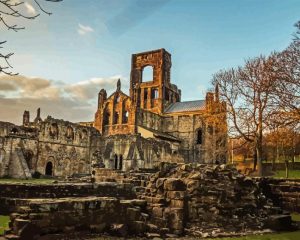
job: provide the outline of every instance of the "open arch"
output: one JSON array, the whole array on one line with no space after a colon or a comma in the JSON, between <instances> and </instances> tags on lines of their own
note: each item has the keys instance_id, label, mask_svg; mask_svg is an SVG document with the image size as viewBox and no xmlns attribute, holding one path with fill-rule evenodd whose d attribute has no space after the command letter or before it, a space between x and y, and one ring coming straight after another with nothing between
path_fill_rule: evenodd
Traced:
<instances>
[{"instance_id":1,"label":"open arch","mask_svg":"<svg viewBox=\"0 0 300 240\"><path fill-rule=\"evenodd\" d=\"M116 153L114 156L114 169L118 169L118 156Z\"/></svg>"},{"instance_id":2,"label":"open arch","mask_svg":"<svg viewBox=\"0 0 300 240\"><path fill-rule=\"evenodd\" d=\"M203 140L203 134L202 129L198 129L196 132L196 143L198 144L202 144Z\"/></svg>"},{"instance_id":3,"label":"open arch","mask_svg":"<svg viewBox=\"0 0 300 240\"><path fill-rule=\"evenodd\" d=\"M106 109L104 112L104 116L103 123L104 126L109 125L110 119L110 114L109 110Z\"/></svg>"},{"instance_id":4,"label":"open arch","mask_svg":"<svg viewBox=\"0 0 300 240\"><path fill-rule=\"evenodd\" d=\"M49 176L53 176L53 164L50 160L49 162L47 162L45 169L45 175Z\"/></svg>"},{"instance_id":5,"label":"open arch","mask_svg":"<svg viewBox=\"0 0 300 240\"><path fill-rule=\"evenodd\" d=\"M119 122L119 114L120 113L116 112L114 114L114 123L112 124L118 124Z\"/></svg>"},{"instance_id":6,"label":"open arch","mask_svg":"<svg viewBox=\"0 0 300 240\"><path fill-rule=\"evenodd\" d=\"M50 136L54 137L58 137L58 127L57 123L52 123L50 127L49 132Z\"/></svg>"},{"instance_id":7,"label":"open arch","mask_svg":"<svg viewBox=\"0 0 300 240\"><path fill-rule=\"evenodd\" d=\"M154 77L154 70L152 66L148 65L149 66L144 67L142 71L142 82L144 82L153 81Z\"/></svg>"},{"instance_id":8,"label":"open arch","mask_svg":"<svg viewBox=\"0 0 300 240\"><path fill-rule=\"evenodd\" d=\"M129 114L127 110L125 110L123 116L123 123L128 123L128 118Z\"/></svg>"},{"instance_id":9,"label":"open arch","mask_svg":"<svg viewBox=\"0 0 300 240\"><path fill-rule=\"evenodd\" d=\"M73 141L74 137L74 131L72 127L70 126L67 127L66 136L67 139L72 139Z\"/></svg>"},{"instance_id":10,"label":"open arch","mask_svg":"<svg viewBox=\"0 0 300 240\"><path fill-rule=\"evenodd\" d=\"M122 170L123 164L123 157L120 153L119 158L119 170Z\"/></svg>"}]
</instances>

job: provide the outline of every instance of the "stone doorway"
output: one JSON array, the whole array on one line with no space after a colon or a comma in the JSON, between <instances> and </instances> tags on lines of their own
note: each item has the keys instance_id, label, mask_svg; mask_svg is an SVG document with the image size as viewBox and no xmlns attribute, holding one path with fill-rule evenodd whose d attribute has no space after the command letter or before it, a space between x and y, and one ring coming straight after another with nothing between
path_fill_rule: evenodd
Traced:
<instances>
[{"instance_id":1,"label":"stone doorway","mask_svg":"<svg viewBox=\"0 0 300 240\"><path fill-rule=\"evenodd\" d=\"M119 155L119 170L122 170L123 162L123 156L121 155Z\"/></svg>"},{"instance_id":2,"label":"stone doorway","mask_svg":"<svg viewBox=\"0 0 300 240\"><path fill-rule=\"evenodd\" d=\"M52 162L48 162L46 165L45 171L45 175L50 176L54 175L53 174L53 166Z\"/></svg>"}]
</instances>

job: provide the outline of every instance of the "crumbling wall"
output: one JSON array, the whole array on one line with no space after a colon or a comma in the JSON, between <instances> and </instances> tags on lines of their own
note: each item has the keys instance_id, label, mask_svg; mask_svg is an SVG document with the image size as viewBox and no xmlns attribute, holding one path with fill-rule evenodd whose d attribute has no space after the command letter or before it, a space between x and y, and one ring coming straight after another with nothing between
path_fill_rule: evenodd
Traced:
<instances>
[{"instance_id":1,"label":"crumbling wall","mask_svg":"<svg viewBox=\"0 0 300 240\"><path fill-rule=\"evenodd\" d=\"M300 180L298 179L278 179L268 178L264 178L259 181L260 186L264 193L268 198L272 199L275 205L284 209L291 212L296 212L300 213Z\"/></svg>"},{"instance_id":2,"label":"crumbling wall","mask_svg":"<svg viewBox=\"0 0 300 240\"><path fill-rule=\"evenodd\" d=\"M179 165L162 164L159 172L153 175L144 190L139 192L141 198L147 201L151 222L160 229L167 228L172 232L178 234L186 233L193 236L208 236L217 237L220 233L220 237L224 232L241 232L259 230L267 228L287 228L291 226L291 217L278 207L274 206L271 199L267 199L255 181L240 174L236 170L224 165L219 166L203 165L200 164L194 165L189 164Z\"/></svg>"}]
</instances>

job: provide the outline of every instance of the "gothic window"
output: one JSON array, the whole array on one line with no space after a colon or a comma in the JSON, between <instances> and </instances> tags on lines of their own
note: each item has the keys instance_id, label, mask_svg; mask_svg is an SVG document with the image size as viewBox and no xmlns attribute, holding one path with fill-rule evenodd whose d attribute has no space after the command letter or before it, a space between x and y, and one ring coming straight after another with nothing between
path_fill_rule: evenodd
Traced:
<instances>
[{"instance_id":1,"label":"gothic window","mask_svg":"<svg viewBox=\"0 0 300 240\"><path fill-rule=\"evenodd\" d=\"M128 123L128 114L129 116L128 111L125 110L123 118L123 123Z\"/></svg>"},{"instance_id":2,"label":"gothic window","mask_svg":"<svg viewBox=\"0 0 300 240\"><path fill-rule=\"evenodd\" d=\"M107 109L104 113L103 125L105 125L103 126L109 125L110 119L109 121L110 117L110 114L108 110Z\"/></svg>"},{"instance_id":3,"label":"gothic window","mask_svg":"<svg viewBox=\"0 0 300 240\"><path fill-rule=\"evenodd\" d=\"M142 82L154 81L153 80L153 67L151 66L147 66L143 68L142 73Z\"/></svg>"},{"instance_id":4,"label":"gothic window","mask_svg":"<svg viewBox=\"0 0 300 240\"><path fill-rule=\"evenodd\" d=\"M66 134L66 138L69 139L73 139L74 137L74 131L72 127L68 126L67 129Z\"/></svg>"},{"instance_id":5,"label":"gothic window","mask_svg":"<svg viewBox=\"0 0 300 240\"><path fill-rule=\"evenodd\" d=\"M148 89L145 88L144 91L144 100L146 101L148 97Z\"/></svg>"},{"instance_id":6,"label":"gothic window","mask_svg":"<svg viewBox=\"0 0 300 240\"><path fill-rule=\"evenodd\" d=\"M153 99L157 99L158 97L158 89L152 89L152 94L151 98Z\"/></svg>"},{"instance_id":7,"label":"gothic window","mask_svg":"<svg viewBox=\"0 0 300 240\"><path fill-rule=\"evenodd\" d=\"M115 103L119 103L120 101L120 97L121 96L117 95L115 97Z\"/></svg>"},{"instance_id":8,"label":"gothic window","mask_svg":"<svg viewBox=\"0 0 300 240\"><path fill-rule=\"evenodd\" d=\"M88 134L86 129L84 129L80 132L79 136L81 140L83 140L87 139Z\"/></svg>"},{"instance_id":9,"label":"gothic window","mask_svg":"<svg viewBox=\"0 0 300 240\"><path fill-rule=\"evenodd\" d=\"M114 124L118 124L119 120L119 113L117 112L115 112L114 117Z\"/></svg>"},{"instance_id":10,"label":"gothic window","mask_svg":"<svg viewBox=\"0 0 300 240\"><path fill-rule=\"evenodd\" d=\"M119 155L115 154L114 159L114 169L118 169L118 156Z\"/></svg>"},{"instance_id":11,"label":"gothic window","mask_svg":"<svg viewBox=\"0 0 300 240\"><path fill-rule=\"evenodd\" d=\"M198 129L196 133L197 135L196 136L197 138L196 141L197 139L196 143L198 144L202 144L202 129Z\"/></svg>"},{"instance_id":12,"label":"gothic window","mask_svg":"<svg viewBox=\"0 0 300 240\"><path fill-rule=\"evenodd\" d=\"M121 155L119 155L119 167L118 165L120 171L121 169L122 171L123 165L123 156Z\"/></svg>"},{"instance_id":13,"label":"gothic window","mask_svg":"<svg viewBox=\"0 0 300 240\"><path fill-rule=\"evenodd\" d=\"M58 134L58 127L57 123L52 123L50 127L50 128L49 132L50 136L55 137L56 136L57 138Z\"/></svg>"}]
</instances>

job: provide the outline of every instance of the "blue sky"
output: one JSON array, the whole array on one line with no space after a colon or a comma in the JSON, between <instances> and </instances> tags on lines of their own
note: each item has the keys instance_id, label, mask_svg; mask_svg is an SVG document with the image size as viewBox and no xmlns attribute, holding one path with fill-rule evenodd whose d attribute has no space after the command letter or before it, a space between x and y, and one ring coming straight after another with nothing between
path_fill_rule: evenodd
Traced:
<instances>
[{"instance_id":1,"label":"blue sky","mask_svg":"<svg viewBox=\"0 0 300 240\"><path fill-rule=\"evenodd\" d=\"M293 24L300 19L300 0L294 0L119 0L65 0L60 3L43 3L44 7L54 13L50 17L44 14L34 21L19 21L19 25L23 25L27 28L17 33L6 30L0 25L1 40L7 40L4 51L12 51L16 53L11 60L14 70L27 77L34 77L48 80L56 86L64 85L76 86L82 84L87 84L92 80L101 79L98 90L96 83L92 87L98 91L107 83L109 91L114 89L107 80L119 77L124 82L123 86L128 86L131 54L152 49L164 48L172 54L172 61L171 80L182 89L182 100L203 99L205 91L211 87L210 82L212 75L220 69L234 67L242 64L245 59L285 48L291 40L294 29ZM19 93L0 90L0 97L5 98L22 98ZM76 120L87 120L93 117L94 110L84 115L76 116ZM95 101L96 95L88 100L91 108ZM46 110L53 114L62 114L51 110ZM61 95L66 98L70 96L65 92ZM27 1L31 6L36 7L33 2ZM75 103L76 97L71 96ZM33 108L33 104L27 108Z\"/></svg>"}]
</instances>

